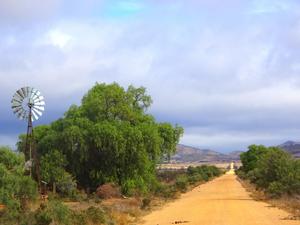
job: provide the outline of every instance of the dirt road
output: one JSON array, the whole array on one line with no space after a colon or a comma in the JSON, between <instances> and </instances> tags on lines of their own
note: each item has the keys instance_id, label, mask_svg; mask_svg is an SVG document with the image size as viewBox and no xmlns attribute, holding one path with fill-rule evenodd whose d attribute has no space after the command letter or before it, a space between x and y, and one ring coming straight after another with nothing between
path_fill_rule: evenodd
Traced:
<instances>
[{"instance_id":1,"label":"dirt road","mask_svg":"<svg viewBox=\"0 0 300 225\"><path fill-rule=\"evenodd\" d=\"M300 221L288 220L289 215L285 211L272 207L265 203L253 200L246 191L236 179L236 176L232 174L227 174L210 182L200 186L189 192L183 195L180 199L168 204L161 209L154 212L145 217L143 225L169 225L173 224L194 225L300 225Z\"/></svg>"}]
</instances>

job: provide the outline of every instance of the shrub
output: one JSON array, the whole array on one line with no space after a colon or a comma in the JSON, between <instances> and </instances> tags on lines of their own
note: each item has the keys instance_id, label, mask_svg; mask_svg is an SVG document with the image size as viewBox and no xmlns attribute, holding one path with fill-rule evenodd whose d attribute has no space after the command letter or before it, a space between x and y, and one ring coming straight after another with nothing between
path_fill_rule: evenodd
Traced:
<instances>
[{"instance_id":1,"label":"shrub","mask_svg":"<svg viewBox=\"0 0 300 225\"><path fill-rule=\"evenodd\" d=\"M36 221L36 225L48 225L52 223L56 224L57 225L67 225L71 224L71 210L69 210L69 208L59 201L55 200L51 200L46 204L41 204L40 208L36 211L35 217Z\"/></svg>"},{"instance_id":2,"label":"shrub","mask_svg":"<svg viewBox=\"0 0 300 225\"><path fill-rule=\"evenodd\" d=\"M187 176L183 175L180 175L176 180L176 181L175 185L178 190L182 192L185 192L187 190L188 182Z\"/></svg>"},{"instance_id":3,"label":"shrub","mask_svg":"<svg viewBox=\"0 0 300 225\"><path fill-rule=\"evenodd\" d=\"M203 180L202 175L200 174L196 174L194 175L188 176L188 182L191 184L196 184L198 182Z\"/></svg>"},{"instance_id":4,"label":"shrub","mask_svg":"<svg viewBox=\"0 0 300 225\"><path fill-rule=\"evenodd\" d=\"M121 189L123 194L131 196L134 194L135 185L133 180L126 180L122 185Z\"/></svg>"},{"instance_id":5,"label":"shrub","mask_svg":"<svg viewBox=\"0 0 300 225\"><path fill-rule=\"evenodd\" d=\"M39 225L50 225L52 221L51 215L50 215L48 211L42 210L38 210L36 213L35 217L36 221L36 224Z\"/></svg>"},{"instance_id":6,"label":"shrub","mask_svg":"<svg viewBox=\"0 0 300 225\"><path fill-rule=\"evenodd\" d=\"M18 220L21 212L27 211L28 207L28 202L34 200L37 196L37 186L36 182L29 177L24 175L24 155L13 152L12 150L6 147L0 147L0 204L4 204L6 208L3 213L3 214L0 218L1 225L5 219L13 223L13 221Z\"/></svg>"},{"instance_id":7,"label":"shrub","mask_svg":"<svg viewBox=\"0 0 300 225\"><path fill-rule=\"evenodd\" d=\"M64 172L62 177L58 180L57 184L57 188L61 196L66 197L74 198L76 195L77 190L77 186L76 182L72 176L72 175L66 172Z\"/></svg>"},{"instance_id":8,"label":"shrub","mask_svg":"<svg viewBox=\"0 0 300 225\"><path fill-rule=\"evenodd\" d=\"M263 146L250 146L248 152L242 154L242 157L241 157L243 165L237 174L242 178L248 178L250 181L266 191L271 197L278 197L284 194L289 194L291 195L300 193L300 161L293 158L291 155L277 147L271 147L267 148Z\"/></svg>"},{"instance_id":9,"label":"shrub","mask_svg":"<svg viewBox=\"0 0 300 225\"><path fill-rule=\"evenodd\" d=\"M162 184L158 185L156 190L155 191L155 195L160 196L167 199L172 198L174 198L176 195L176 191L177 191L174 185L169 185L161 183Z\"/></svg>"},{"instance_id":10,"label":"shrub","mask_svg":"<svg viewBox=\"0 0 300 225\"><path fill-rule=\"evenodd\" d=\"M275 181L270 183L267 189L267 193L272 197L279 197L286 191L284 185L282 183Z\"/></svg>"},{"instance_id":11,"label":"shrub","mask_svg":"<svg viewBox=\"0 0 300 225\"><path fill-rule=\"evenodd\" d=\"M94 207L90 207L85 211L87 212L85 212L88 219L90 221L94 224L101 224L105 223L105 215L104 211L98 208Z\"/></svg>"}]
</instances>

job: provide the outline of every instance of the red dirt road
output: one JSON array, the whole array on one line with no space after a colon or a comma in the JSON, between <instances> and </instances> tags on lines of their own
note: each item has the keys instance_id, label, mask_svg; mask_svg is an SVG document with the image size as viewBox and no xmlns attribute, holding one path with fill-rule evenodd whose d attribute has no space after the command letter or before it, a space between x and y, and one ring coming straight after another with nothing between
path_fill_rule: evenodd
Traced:
<instances>
[{"instance_id":1,"label":"red dirt road","mask_svg":"<svg viewBox=\"0 0 300 225\"><path fill-rule=\"evenodd\" d=\"M181 196L181 198L173 202L168 204L161 209L153 212L145 217L143 225L169 225L173 224L194 225L300 225L300 221L292 220L288 219L289 215L287 212L273 207L263 202L253 200L242 186L236 179L236 176L232 174L227 174L208 183L204 184Z\"/></svg>"}]
</instances>

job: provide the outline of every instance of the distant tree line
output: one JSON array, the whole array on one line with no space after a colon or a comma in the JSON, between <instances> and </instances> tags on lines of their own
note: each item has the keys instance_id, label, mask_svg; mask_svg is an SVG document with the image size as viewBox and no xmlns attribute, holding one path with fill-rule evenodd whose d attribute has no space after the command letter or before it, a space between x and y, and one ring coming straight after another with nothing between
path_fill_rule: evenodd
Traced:
<instances>
[{"instance_id":1,"label":"distant tree line","mask_svg":"<svg viewBox=\"0 0 300 225\"><path fill-rule=\"evenodd\" d=\"M290 154L283 150L277 147L267 147L260 145L250 145L248 151L241 154L242 167L239 169L238 174L240 177L249 179L253 183L264 190L273 197L278 197L284 194L292 195L296 194L300 194L300 160L293 158Z\"/></svg>"}]
</instances>

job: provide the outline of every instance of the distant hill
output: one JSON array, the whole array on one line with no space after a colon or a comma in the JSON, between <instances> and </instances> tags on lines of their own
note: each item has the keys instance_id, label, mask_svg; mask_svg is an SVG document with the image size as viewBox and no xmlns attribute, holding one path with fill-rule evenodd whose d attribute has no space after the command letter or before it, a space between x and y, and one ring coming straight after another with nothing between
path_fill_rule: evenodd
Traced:
<instances>
[{"instance_id":1,"label":"distant hill","mask_svg":"<svg viewBox=\"0 0 300 225\"><path fill-rule=\"evenodd\" d=\"M202 162L223 162L238 161L239 159L240 151L236 151L228 154L224 154L219 152L208 149L201 149L194 147L179 144L177 147L177 151L175 155L171 157L171 161L175 163Z\"/></svg>"},{"instance_id":2,"label":"distant hill","mask_svg":"<svg viewBox=\"0 0 300 225\"><path fill-rule=\"evenodd\" d=\"M227 154L229 156L231 160L235 161L240 160L240 154L244 152L242 151L234 151Z\"/></svg>"},{"instance_id":3,"label":"distant hill","mask_svg":"<svg viewBox=\"0 0 300 225\"><path fill-rule=\"evenodd\" d=\"M297 158L300 158L300 142L288 141L278 146L279 147L285 150L290 153Z\"/></svg>"}]
</instances>

